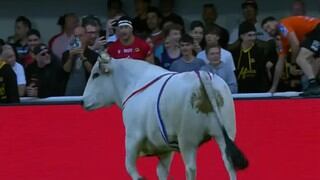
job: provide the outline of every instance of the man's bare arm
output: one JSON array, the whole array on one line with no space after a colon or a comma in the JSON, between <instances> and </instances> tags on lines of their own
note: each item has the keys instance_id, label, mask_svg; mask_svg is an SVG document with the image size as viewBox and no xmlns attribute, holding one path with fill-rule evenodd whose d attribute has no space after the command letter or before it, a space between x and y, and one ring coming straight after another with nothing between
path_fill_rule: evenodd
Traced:
<instances>
[{"instance_id":1,"label":"man's bare arm","mask_svg":"<svg viewBox=\"0 0 320 180\"><path fill-rule=\"evenodd\" d=\"M279 82L282 75L285 63L285 61L286 61L284 56L279 56L278 61L276 63L274 75L271 90L270 88L269 92L276 92L278 87Z\"/></svg>"}]
</instances>

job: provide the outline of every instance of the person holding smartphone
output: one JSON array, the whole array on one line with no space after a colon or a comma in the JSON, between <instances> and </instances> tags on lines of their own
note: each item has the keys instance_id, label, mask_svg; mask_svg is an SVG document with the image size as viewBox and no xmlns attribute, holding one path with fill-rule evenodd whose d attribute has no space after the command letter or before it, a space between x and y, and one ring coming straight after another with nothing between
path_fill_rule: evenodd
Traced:
<instances>
[{"instance_id":1,"label":"person holding smartphone","mask_svg":"<svg viewBox=\"0 0 320 180\"><path fill-rule=\"evenodd\" d=\"M99 55L93 50L88 46L92 43L92 36L93 38L92 32L87 34L85 27L79 26L75 28L73 36L74 36L74 40L72 40L70 45L69 50L63 53L62 61L62 65L63 69L66 74L66 83L64 95L68 96L82 96L85 86L90 75L91 70Z\"/></svg>"}]
</instances>

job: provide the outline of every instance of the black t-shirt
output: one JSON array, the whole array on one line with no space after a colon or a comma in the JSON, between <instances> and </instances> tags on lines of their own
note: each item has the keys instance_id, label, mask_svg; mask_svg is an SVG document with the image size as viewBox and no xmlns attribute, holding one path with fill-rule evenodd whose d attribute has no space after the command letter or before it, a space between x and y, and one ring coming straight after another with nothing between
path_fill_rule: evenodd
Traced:
<instances>
[{"instance_id":1,"label":"black t-shirt","mask_svg":"<svg viewBox=\"0 0 320 180\"><path fill-rule=\"evenodd\" d=\"M0 59L0 103L17 103L20 101L19 98L17 82L15 73L12 69L10 65L6 64L2 61Z\"/></svg>"},{"instance_id":2,"label":"black t-shirt","mask_svg":"<svg viewBox=\"0 0 320 180\"><path fill-rule=\"evenodd\" d=\"M238 46L232 48L230 51L232 53L234 61L236 67L236 71L235 71L237 79L238 85L238 93L255 93L266 92L270 85L268 81L268 78L266 70L266 63L270 57L268 49L264 44L257 43L251 48L247 50L241 50L241 43L239 43Z\"/></svg>"},{"instance_id":3,"label":"black t-shirt","mask_svg":"<svg viewBox=\"0 0 320 180\"><path fill-rule=\"evenodd\" d=\"M66 76L62 68L57 62L56 60L52 59L51 63L42 68L39 68L36 61L29 65L26 70L26 74L27 86L31 86L38 87L38 97L43 98L53 96L60 96L64 95L65 76Z\"/></svg>"}]
</instances>

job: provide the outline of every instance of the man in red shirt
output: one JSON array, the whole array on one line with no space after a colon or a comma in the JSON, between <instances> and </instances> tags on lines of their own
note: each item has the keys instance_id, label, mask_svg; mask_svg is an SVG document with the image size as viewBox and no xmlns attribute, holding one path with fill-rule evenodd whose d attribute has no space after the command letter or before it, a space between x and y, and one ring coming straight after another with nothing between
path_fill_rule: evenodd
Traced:
<instances>
[{"instance_id":1,"label":"man in red shirt","mask_svg":"<svg viewBox=\"0 0 320 180\"><path fill-rule=\"evenodd\" d=\"M273 17L269 17L264 19L262 23L262 28L272 36L279 39L279 58L276 64L274 77L272 86L270 92L276 91L278 83L282 73L285 61L287 58L289 50L291 50L291 60L299 65L309 80L309 84L302 95L307 96L316 95L320 95L320 84L316 81L316 76L319 72L319 69L314 68L312 64L320 60L320 19L306 16L291 16L278 21Z\"/></svg>"},{"instance_id":2,"label":"man in red shirt","mask_svg":"<svg viewBox=\"0 0 320 180\"><path fill-rule=\"evenodd\" d=\"M117 41L110 45L111 46L107 49L107 53L112 57L116 59L126 58L142 60L145 60L152 63L152 56L151 49L147 43L133 34L133 29L132 22L130 18L126 16L122 16L118 21L118 32L119 30L118 36L119 36Z\"/></svg>"}]
</instances>

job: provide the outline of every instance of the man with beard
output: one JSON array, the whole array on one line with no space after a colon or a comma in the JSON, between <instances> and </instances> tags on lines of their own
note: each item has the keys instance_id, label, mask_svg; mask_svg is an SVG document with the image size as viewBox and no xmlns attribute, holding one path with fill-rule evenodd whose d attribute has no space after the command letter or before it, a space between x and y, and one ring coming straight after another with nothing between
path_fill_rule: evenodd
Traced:
<instances>
[{"instance_id":1,"label":"man with beard","mask_svg":"<svg viewBox=\"0 0 320 180\"><path fill-rule=\"evenodd\" d=\"M319 71L320 41L320 19L306 16L292 16L278 21L273 17L268 17L263 20L261 25L265 31L275 38L280 38L278 47L279 51L279 56L278 60L276 64L273 82L272 87L270 90L272 92L276 91L278 86L279 80L283 71L285 61L288 57L289 50L291 50L291 61L296 62L301 68L304 73L307 77L309 82L308 86L301 95L305 96L320 95L320 86L316 79L316 75L317 75Z\"/></svg>"},{"instance_id":2,"label":"man with beard","mask_svg":"<svg viewBox=\"0 0 320 180\"><path fill-rule=\"evenodd\" d=\"M98 36L98 32L96 26L88 24L84 27L80 26L76 27L73 35L75 39L73 41L75 44L72 43L70 49L63 53L62 62L62 66L64 71L66 75L66 79L65 96L80 96L82 95L91 72L93 66L97 60L99 54L89 48L89 45L95 42L95 40Z\"/></svg>"},{"instance_id":3,"label":"man with beard","mask_svg":"<svg viewBox=\"0 0 320 180\"><path fill-rule=\"evenodd\" d=\"M144 41L133 34L133 27L132 23L131 18L130 18L126 16L122 16L118 21L118 23L119 39L108 47L107 51L110 56L116 59L126 58L144 60L151 62L152 62L152 55L151 50L148 44Z\"/></svg>"},{"instance_id":4,"label":"man with beard","mask_svg":"<svg viewBox=\"0 0 320 180\"><path fill-rule=\"evenodd\" d=\"M102 25L100 19L96 16L92 15L88 15L82 19L82 26L85 30L86 35L88 39L88 45L91 50L98 52L101 50L104 50L107 43L107 41L105 35L106 35L106 31L102 29Z\"/></svg>"}]
</instances>

